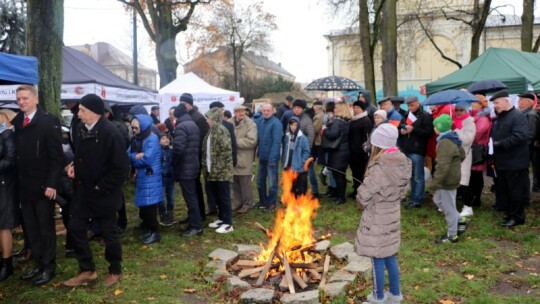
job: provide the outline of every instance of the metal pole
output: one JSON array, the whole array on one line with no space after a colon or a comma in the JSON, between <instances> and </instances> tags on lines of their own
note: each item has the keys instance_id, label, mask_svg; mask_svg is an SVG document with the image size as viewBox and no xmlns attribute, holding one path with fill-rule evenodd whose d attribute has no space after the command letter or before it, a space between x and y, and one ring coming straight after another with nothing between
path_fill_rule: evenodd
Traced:
<instances>
[{"instance_id":1,"label":"metal pole","mask_svg":"<svg viewBox=\"0 0 540 304\"><path fill-rule=\"evenodd\" d=\"M138 86L138 63L137 38L137 14L136 9L137 8L133 7L133 83Z\"/></svg>"}]
</instances>

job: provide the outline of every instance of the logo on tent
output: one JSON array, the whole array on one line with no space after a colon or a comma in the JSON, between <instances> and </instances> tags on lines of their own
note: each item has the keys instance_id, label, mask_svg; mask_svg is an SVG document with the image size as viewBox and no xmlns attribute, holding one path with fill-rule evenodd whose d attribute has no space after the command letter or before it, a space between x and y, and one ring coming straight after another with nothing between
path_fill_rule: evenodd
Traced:
<instances>
[{"instance_id":1,"label":"logo on tent","mask_svg":"<svg viewBox=\"0 0 540 304\"><path fill-rule=\"evenodd\" d=\"M106 98L106 90L104 86L102 86L101 89L101 96L102 98Z\"/></svg>"},{"instance_id":2,"label":"logo on tent","mask_svg":"<svg viewBox=\"0 0 540 304\"><path fill-rule=\"evenodd\" d=\"M74 90L75 94L80 95L84 94L84 88L80 86L78 86L74 88Z\"/></svg>"},{"instance_id":3,"label":"logo on tent","mask_svg":"<svg viewBox=\"0 0 540 304\"><path fill-rule=\"evenodd\" d=\"M175 96L171 96L171 102L176 102L177 101L177 97Z\"/></svg>"},{"instance_id":4,"label":"logo on tent","mask_svg":"<svg viewBox=\"0 0 540 304\"><path fill-rule=\"evenodd\" d=\"M230 102L233 102L235 100L234 96L230 96L229 99Z\"/></svg>"}]
</instances>

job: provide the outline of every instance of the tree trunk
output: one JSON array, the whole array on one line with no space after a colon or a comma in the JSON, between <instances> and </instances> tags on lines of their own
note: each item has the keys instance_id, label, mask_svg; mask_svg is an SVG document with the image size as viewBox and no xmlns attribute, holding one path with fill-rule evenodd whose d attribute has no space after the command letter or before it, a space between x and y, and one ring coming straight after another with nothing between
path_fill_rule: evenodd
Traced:
<instances>
[{"instance_id":1,"label":"tree trunk","mask_svg":"<svg viewBox=\"0 0 540 304\"><path fill-rule=\"evenodd\" d=\"M39 103L45 110L59 117L60 115L62 72L64 16L64 0L27 0L26 50L26 54L37 57L39 63L38 67L39 81Z\"/></svg>"},{"instance_id":2,"label":"tree trunk","mask_svg":"<svg viewBox=\"0 0 540 304\"><path fill-rule=\"evenodd\" d=\"M237 49L235 45L233 45L231 49L232 53L233 67L233 72L234 90L237 91L238 91L239 86L238 73L238 64Z\"/></svg>"},{"instance_id":3,"label":"tree trunk","mask_svg":"<svg viewBox=\"0 0 540 304\"><path fill-rule=\"evenodd\" d=\"M532 48L533 33L534 11L534 0L523 0L523 12L521 18L522 22L521 33L521 50L525 52L531 52Z\"/></svg>"},{"instance_id":4,"label":"tree trunk","mask_svg":"<svg viewBox=\"0 0 540 304\"><path fill-rule=\"evenodd\" d=\"M360 40L362 55L363 62L364 78L365 88L371 92L372 99L372 103L375 103L376 98L375 76L373 59L370 50L370 45L371 39L369 23L368 0L360 0L359 2L360 10L359 14L360 30Z\"/></svg>"},{"instance_id":5,"label":"tree trunk","mask_svg":"<svg viewBox=\"0 0 540 304\"><path fill-rule=\"evenodd\" d=\"M396 1L385 1L383 8L383 16L385 16L382 20L382 37L381 37L383 49L382 63L383 85L384 96L397 96L398 91L397 80L397 35L396 12Z\"/></svg>"},{"instance_id":6,"label":"tree trunk","mask_svg":"<svg viewBox=\"0 0 540 304\"><path fill-rule=\"evenodd\" d=\"M474 2L472 26L473 34L471 40L471 49L470 58L469 62L471 62L477 58L479 54L480 44L480 39L482 35L486 21L487 17L489 13L492 0L484 0L482 5L479 4L479 0L475 0Z\"/></svg>"}]
</instances>

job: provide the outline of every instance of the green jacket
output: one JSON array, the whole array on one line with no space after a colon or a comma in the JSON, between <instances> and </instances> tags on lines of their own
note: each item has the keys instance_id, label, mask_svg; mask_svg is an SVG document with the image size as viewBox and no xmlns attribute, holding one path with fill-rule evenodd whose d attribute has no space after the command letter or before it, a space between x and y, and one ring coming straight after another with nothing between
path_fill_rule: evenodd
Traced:
<instances>
[{"instance_id":1,"label":"green jacket","mask_svg":"<svg viewBox=\"0 0 540 304\"><path fill-rule=\"evenodd\" d=\"M436 168L430 189L437 190L441 189L446 190L454 190L458 188L460 184L461 174L461 162L465 157L465 153L462 147L458 146L455 142L447 138L442 138L438 144L436 150Z\"/></svg>"},{"instance_id":2,"label":"green jacket","mask_svg":"<svg viewBox=\"0 0 540 304\"><path fill-rule=\"evenodd\" d=\"M208 118L213 120L214 124L204 138L202 144L202 169L204 177L206 181L227 181L232 182L233 178L233 166L232 155L231 138L228 130L223 126L222 121L221 110L218 108L212 108L207 114ZM210 172L208 169L208 140L210 137ZM212 111L215 109L220 111Z\"/></svg>"}]
</instances>

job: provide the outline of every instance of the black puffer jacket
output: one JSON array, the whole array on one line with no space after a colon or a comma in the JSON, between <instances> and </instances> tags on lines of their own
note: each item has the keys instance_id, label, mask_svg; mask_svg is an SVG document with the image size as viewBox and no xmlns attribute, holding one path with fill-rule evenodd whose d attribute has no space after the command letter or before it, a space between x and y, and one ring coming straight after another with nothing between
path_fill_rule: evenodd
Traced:
<instances>
[{"instance_id":1,"label":"black puffer jacket","mask_svg":"<svg viewBox=\"0 0 540 304\"><path fill-rule=\"evenodd\" d=\"M176 181L177 180L184 179L196 179L199 175L200 164L199 161L200 133L199 129L188 113L184 113L178 117L173 140L173 158L172 163Z\"/></svg>"},{"instance_id":2,"label":"black puffer jacket","mask_svg":"<svg viewBox=\"0 0 540 304\"><path fill-rule=\"evenodd\" d=\"M497 116L497 122L493 129L492 135L494 150L495 164L496 170L507 171L520 170L529 168L529 136L528 121L520 111L513 107L509 110L503 112Z\"/></svg>"},{"instance_id":3,"label":"black puffer jacket","mask_svg":"<svg viewBox=\"0 0 540 304\"><path fill-rule=\"evenodd\" d=\"M410 134L402 135L400 132L400 137L402 145L402 149L404 153L409 154L418 154L424 156L426 155L427 143L432 135L434 131L433 130L433 123L431 114L425 111L421 107L413 114L416 116L417 120L412 124L413 130ZM407 115L403 116L402 120L402 124L406 124L406 122L408 115L407 111Z\"/></svg>"},{"instance_id":4,"label":"black puffer jacket","mask_svg":"<svg viewBox=\"0 0 540 304\"><path fill-rule=\"evenodd\" d=\"M354 117L349 123L349 139L350 149L351 155L360 156L366 156L366 153L363 148L363 144L367 141L368 137L371 133L372 127L371 121L367 115L367 112L363 112L361 115Z\"/></svg>"},{"instance_id":5,"label":"black puffer jacket","mask_svg":"<svg viewBox=\"0 0 540 304\"><path fill-rule=\"evenodd\" d=\"M323 132L323 136L331 140L338 138L341 134L341 141L337 149L328 151L328 156L327 165L333 169L344 171L347 169L350 152L349 149L349 127L348 123L344 120L340 118L335 118L327 127Z\"/></svg>"}]
</instances>

